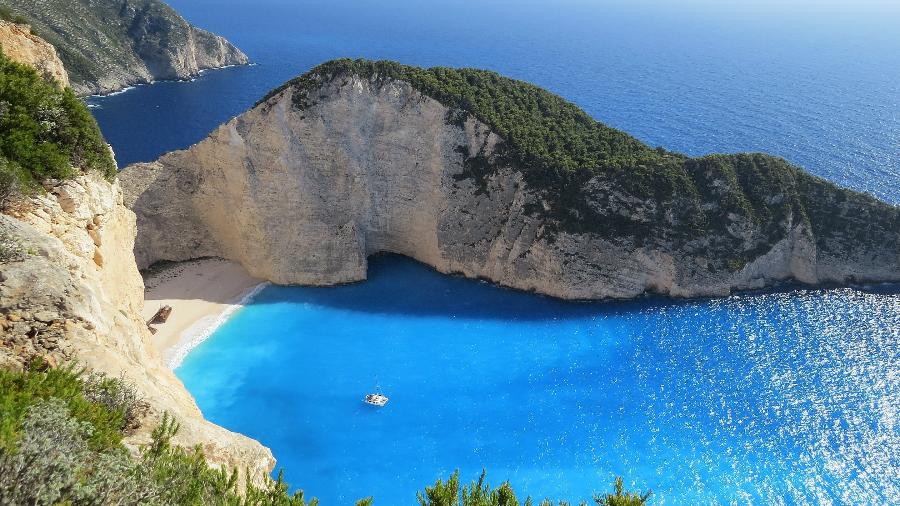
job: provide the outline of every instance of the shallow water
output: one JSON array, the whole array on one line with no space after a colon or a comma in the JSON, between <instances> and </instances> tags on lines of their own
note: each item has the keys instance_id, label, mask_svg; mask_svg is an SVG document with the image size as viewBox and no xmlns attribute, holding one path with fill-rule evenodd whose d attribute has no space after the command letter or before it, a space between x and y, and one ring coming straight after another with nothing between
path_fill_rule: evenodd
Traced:
<instances>
[{"instance_id":1,"label":"shallow water","mask_svg":"<svg viewBox=\"0 0 900 506\"><path fill-rule=\"evenodd\" d=\"M615 475L623 475L632 487L654 490L656 504L723 503L819 504L826 503L886 504L900 496L900 295L847 289L746 295L706 301L683 302L648 300L625 303L568 303L440 274L408 259L384 255L371 260L369 282L331 288L269 287L188 356L177 372L210 420L255 438L272 449L289 482L322 499L324 505L341 505L372 493L379 505L413 504L418 489L458 467L467 481L485 468L495 483L509 478L516 489L540 497L587 499L590 492L606 490ZM391 402L381 410L360 401L378 382Z\"/></svg>"}]
</instances>

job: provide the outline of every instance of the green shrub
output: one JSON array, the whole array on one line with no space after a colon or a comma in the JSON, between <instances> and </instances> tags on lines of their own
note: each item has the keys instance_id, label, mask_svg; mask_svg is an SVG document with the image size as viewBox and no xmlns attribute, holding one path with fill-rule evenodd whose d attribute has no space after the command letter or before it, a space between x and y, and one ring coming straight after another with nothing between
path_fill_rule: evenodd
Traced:
<instances>
[{"instance_id":1,"label":"green shrub","mask_svg":"<svg viewBox=\"0 0 900 506\"><path fill-rule=\"evenodd\" d=\"M126 382L124 377L116 378L111 378L102 373L92 372L82 377L82 388L83 396L90 402L103 406L107 411L121 413L121 423L119 430L126 433L138 428L142 418L149 406L140 398L134 386Z\"/></svg>"},{"instance_id":2,"label":"green shrub","mask_svg":"<svg viewBox=\"0 0 900 506\"><path fill-rule=\"evenodd\" d=\"M248 482L243 488L238 486L237 471L211 468L199 447L185 448L173 445L171 441L178 431L178 424L167 415L152 433L151 441L134 459L120 442L130 420L140 412L142 403L129 385L121 380L94 373L86 374L72 367L44 370L41 363L24 372L0 371L0 504L92 504L151 505L316 506L317 500L306 501L302 491L292 494L281 476L259 487Z\"/></svg>"},{"instance_id":3,"label":"green shrub","mask_svg":"<svg viewBox=\"0 0 900 506\"><path fill-rule=\"evenodd\" d=\"M424 492L417 492L417 500L420 506L517 506L521 505L530 506L534 503L530 496L520 501L508 481L493 489L486 481L486 474L483 470L478 480L460 487L459 473L457 469L446 482L439 478L433 486L425 488ZM593 502L599 506L644 506L649 500L651 493L640 494L623 491L623 478L617 477L614 484L615 493L593 496ZM539 506L553 506L553 502L548 499L544 499ZM560 501L558 506L568 506L572 503ZM580 506L586 506L588 502L582 501Z\"/></svg>"},{"instance_id":4,"label":"green shrub","mask_svg":"<svg viewBox=\"0 0 900 506\"><path fill-rule=\"evenodd\" d=\"M111 410L101 404L87 400L83 393L82 372L72 367L52 369L42 372L37 367L23 373L0 370L0 448L8 450L14 449L21 434L21 428L29 408L39 402L54 398L64 402L73 419L80 423L89 424L92 428L86 442L92 451L104 451L121 447L123 414L120 410Z\"/></svg>"},{"instance_id":5,"label":"green shrub","mask_svg":"<svg viewBox=\"0 0 900 506\"><path fill-rule=\"evenodd\" d=\"M242 491L237 485L238 479L236 470L214 469L209 467L199 446L189 449L172 445L171 440L177 433L179 425L166 414L158 427L153 431L151 444L142 450L141 461L145 474L158 486L159 494L153 499L160 504L195 505L222 504L241 506L307 506L302 490L291 495L281 473L275 480L268 480L266 486L258 487L248 482ZM314 506L319 502L313 498L308 504Z\"/></svg>"},{"instance_id":6,"label":"green shrub","mask_svg":"<svg viewBox=\"0 0 900 506\"><path fill-rule=\"evenodd\" d=\"M0 192L7 188L12 175L27 188L34 188L47 179L67 179L77 174L77 169L98 171L110 180L116 176L116 166L111 152L87 107L68 89L62 90L41 78L33 68L12 61L0 53L0 156L4 161L3 175Z\"/></svg>"},{"instance_id":7,"label":"green shrub","mask_svg":"<svg viewBox=\"0 0 900 506\"><path fill-rule=\"evenodd\" d=\"M60 504L102 504L125 503L136 504L152 494L151 484L144 482L139 471L124 448L114 448L103 452L91 451L89 442L94 428L91 424L72 417L67 403L61 399L50 398L37 402L29 407L20 427L21 434L14 451L0 450L0 503L7 504L53 505Z\"/></svg>"},{"instance_id":8,"label":"green shrub","mask_svg":"<svg viewBox=\"0 0 900 506\"><path fill-rule=\"evenodd\" d=\"M614 484L614 494L594 495L594 502L599 506L641 506L647 504L651 495L649 492L642 494L624 491L623 480L621 477L616 477Z\"/></svg>"},{"instance_id":9,"label":"green shrub","mask_svg":"<svg viewBox=\"0 0 900 506\"><path fill-rule=\"evenodd\" d=\"M12 10L5 6L0 6L0 19L10 22L18 24L28 24L28 20L24 17L13 12Z\"/></svg>"},{"instance_id":10,"label":"green shrub","mask_svg":"<svg viewBox=\"0 0 900 506\"><path fill-rule=\"evenodd\" d=\"M0 156L0 210L2 210L9 199L18 192L19 188L29 179L17 164L11 163L4 157Z\"/></svg>"}]
</instances>

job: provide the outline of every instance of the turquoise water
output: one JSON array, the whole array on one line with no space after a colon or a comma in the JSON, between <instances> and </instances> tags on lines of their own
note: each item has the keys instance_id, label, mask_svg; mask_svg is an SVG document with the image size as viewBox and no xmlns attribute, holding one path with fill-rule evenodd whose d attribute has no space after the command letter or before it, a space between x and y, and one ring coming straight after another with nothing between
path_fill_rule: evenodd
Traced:
<instances>
[{"instance_id":1,"label":"turquoise water","mask_svg":"<svg viewBox=\"0 0 900 506\"><path fill-rule=\"evenodd\" d=\"M655 491L655 504L727 503L820 504L888 504L900 498L900 296L897 291L803 290L690 302L647 300L624 303L569 303L499 288L482 282L444 276L403 257L379 256L371 260L369 282L330 288L269 287L188 356L177 372L210 420L257 439L272 449L290 483L335 506L372 494L381 506L414 504L416 490L459 467L467 480L486 468L495 483L509 478L516 489L540 497L579 499L607 488L615 475L624 475L631 486ZM381 410L360 401L378 382L391 401Z\"/></svg>"}]
</instances>

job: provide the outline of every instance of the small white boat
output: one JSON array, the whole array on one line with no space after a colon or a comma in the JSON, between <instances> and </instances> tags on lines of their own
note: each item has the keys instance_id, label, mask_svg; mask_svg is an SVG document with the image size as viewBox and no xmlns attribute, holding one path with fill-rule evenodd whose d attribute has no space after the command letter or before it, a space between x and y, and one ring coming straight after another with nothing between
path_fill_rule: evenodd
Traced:
<instances>
[{"instance_id":1,"label":"small white boat","mask_svg":"<svg viewBox=\"0 0 900 506\"><path fill-rule=\"evenodd\" d=\"M389 399L385 396L380 393L373 393L365 395L364 402L371 405L382 407L386 405Z\"/></svg>"}]
</instances>

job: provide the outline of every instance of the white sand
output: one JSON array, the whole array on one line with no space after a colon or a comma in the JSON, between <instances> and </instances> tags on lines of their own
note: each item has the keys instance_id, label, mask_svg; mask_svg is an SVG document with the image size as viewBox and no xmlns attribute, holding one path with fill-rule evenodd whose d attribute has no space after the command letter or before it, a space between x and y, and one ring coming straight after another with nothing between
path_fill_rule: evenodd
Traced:
<instances>
[{"instance_id":1,"label":"white sand","mask_svg":"<svg viewBox=\"0 0 900 506\"><path fill-rule=\"evenodd\" d=\"M188 352L204 340L235 311L252 298L266 283L252 277L237 263L220 259L201 259L175 264L145 277L145 302L142 314L145 321L150 320L160 307L167 305L172 306L172 312L166 323L153 325L157 330L152 341L167 366L174 369L179 365Z\"/></svg>"}]
</instances>

